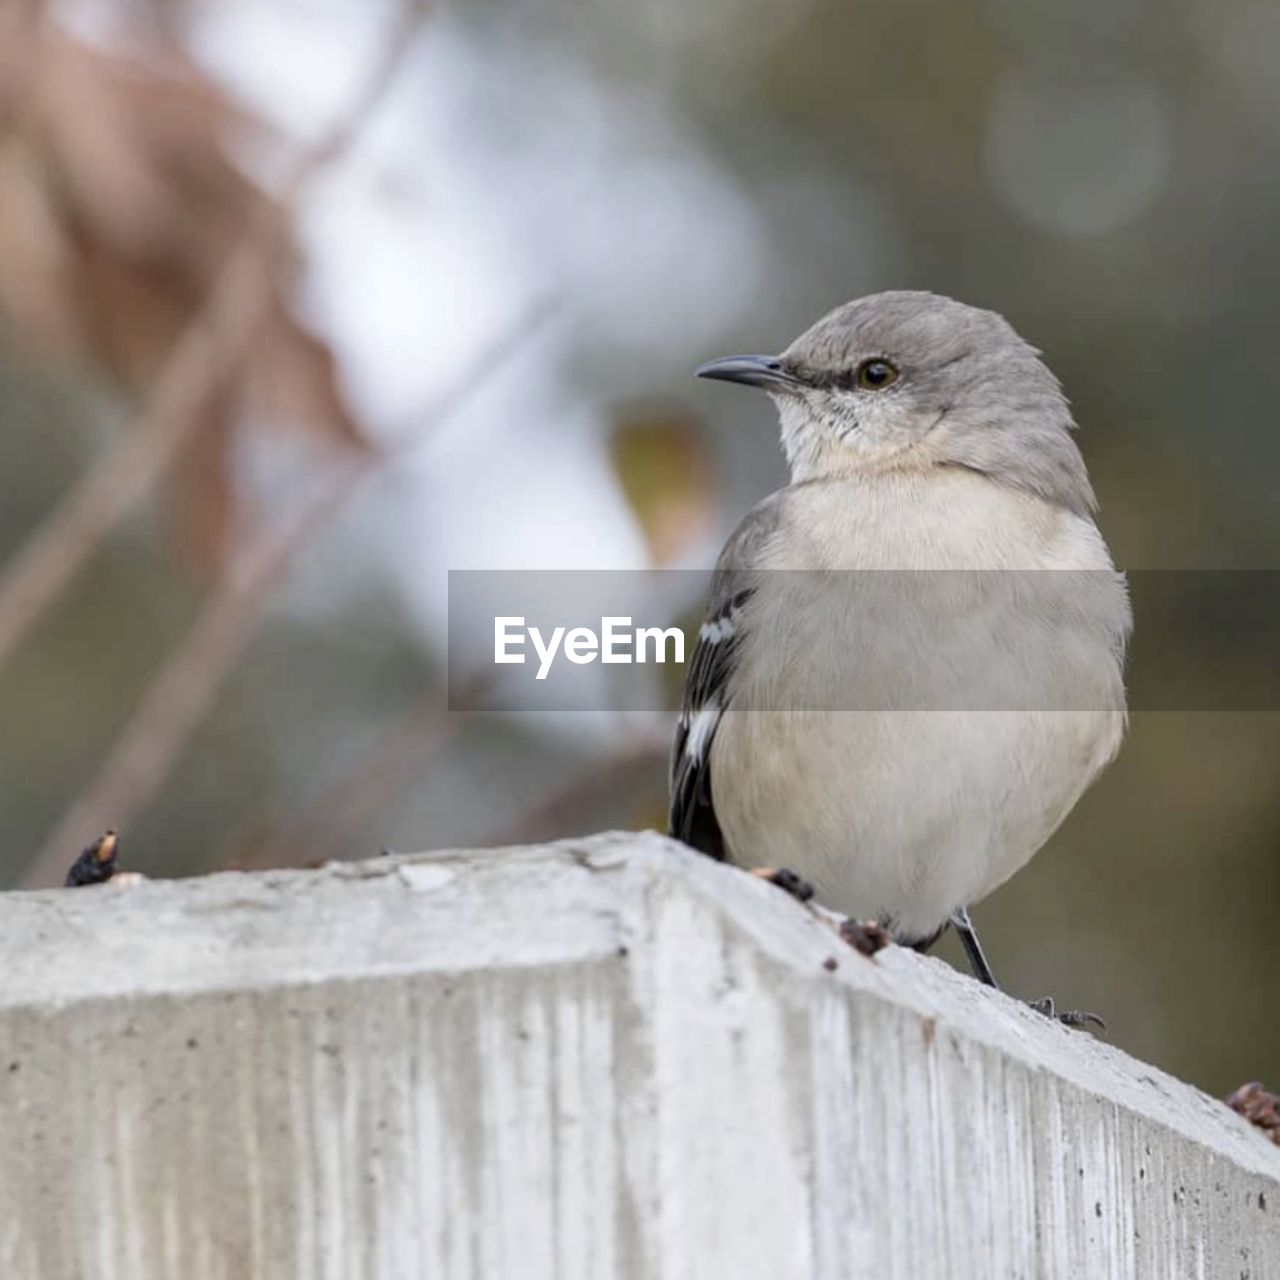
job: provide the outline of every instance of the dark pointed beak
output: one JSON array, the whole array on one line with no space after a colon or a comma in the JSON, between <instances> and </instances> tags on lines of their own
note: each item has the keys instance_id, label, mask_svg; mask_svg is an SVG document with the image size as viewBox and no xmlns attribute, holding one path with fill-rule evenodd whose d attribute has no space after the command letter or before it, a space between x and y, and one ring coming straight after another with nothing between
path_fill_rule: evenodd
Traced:
<instances>
[{"instance_id":1,"label":"dark pointed beak","mask_svg":"<svg viewBox=\"0 0 1280 1280\"><path fill-rule=\"evenodd\" d=\"M797 385L799 380L786 371L779 357L763 355L740 355L717 359L703 365L695 371L698 377L739 383L751 386L767 388Z\"/></svg>"}]
</instances>

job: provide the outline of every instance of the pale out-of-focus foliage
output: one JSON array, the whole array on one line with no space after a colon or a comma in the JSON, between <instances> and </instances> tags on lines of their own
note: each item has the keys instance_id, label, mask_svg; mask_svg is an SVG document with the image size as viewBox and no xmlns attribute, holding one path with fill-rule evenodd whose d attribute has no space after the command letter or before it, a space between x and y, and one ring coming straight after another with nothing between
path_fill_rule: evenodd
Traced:
<instances>
[{"instance_id":1,"label":"pale out-of-focus foliage","mask_svg":"<svg viewBox=\"0 0 1280 1280\"><path fill-rule=\"evenodd\" d=\"M228 155L235 137L261 129L222 89L173 47L147 61L95 47L45 27L29 45L25 85L0 144L0 301L16 339L52 365L104 372L133 404L143 400L178 338L199 312L234 250L263 225L271 200ZM199 567L217 566L236 526L236 496L231 441L238 424L299 427L345 446L364 446L365 438L341 394L331 350L299 321L287 300L291 263L281 263L281 284L249 358L230 380L215 382L197 409L201 420L175 473L171 501L186 548Z\"/></svg>"},{"instance_id":2,"label":"pale out-of-focus foliage","mask_svg":"<svg viewBox=\"0 0 1280 1280\"><path fill-rule=\"evenodd\" d=\"M621 488L643 531L651 565L658 568L679 565L690 552L703 547L716 531L718 514L714 459L710 456L709 441L701 423L679 407L648 404L622 404L609 439L611 456Z\"/></svg>"}]
</instances>

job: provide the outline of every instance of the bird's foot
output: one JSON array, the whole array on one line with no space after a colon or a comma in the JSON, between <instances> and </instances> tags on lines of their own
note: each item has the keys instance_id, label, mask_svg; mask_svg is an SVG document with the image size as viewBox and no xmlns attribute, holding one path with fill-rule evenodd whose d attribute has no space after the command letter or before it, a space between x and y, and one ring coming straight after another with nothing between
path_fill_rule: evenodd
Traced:
<instances>
[{"instance_id":1,"label":"bird's foot","mask_svg":"<svg viewBox=\"0 0 1280 1280\"><path fill-rule=\"evenodd\" d=\"M752 874L781 889L801 903L809 902L814 896L815 891L812 885L794 872L785 868L773 868L761 867L750 870Z\"/></svg>"},{"instance_id":2,"label":"bird's foot","mask_svg":"<svg viewBox=\"0 0 1280 1280\"><path fill-rule=\"evenodd\" d=\"M1101 1029L1106 1030L1106 1023L1099 1015L1087 1011L1075 1010L1057 1011L1052 997L1044 997L1040 999L1024 1002L1033 1010L1070 1028L1081 1028L1093 1025Z\"/></svg>"},{"instance_id":3,"label":"bird's foot","mask_svg":"<svg viewBox=\"0 0 1280 1280\"><path fill-rule=\"evenodd\" d=\"M842 939L864 956L872 956L888 945L892 939L887 930L876 920L860 921L848 917L840 925L839 932Z\"/></svg>"},{"instance_id":4,"label":"bird's foot","mask_svg":"<svg viewBox=\"0 0 1280 1280\"><path fill-rule=\"evenodd\" d=\"M1226 1104L1257 1128L1276 1145L1280 1147L1280 1097L1268 1091L1261 1082L1253 1081L1243 1085L1225 1099Z\"/></svg>"}]
</instances>

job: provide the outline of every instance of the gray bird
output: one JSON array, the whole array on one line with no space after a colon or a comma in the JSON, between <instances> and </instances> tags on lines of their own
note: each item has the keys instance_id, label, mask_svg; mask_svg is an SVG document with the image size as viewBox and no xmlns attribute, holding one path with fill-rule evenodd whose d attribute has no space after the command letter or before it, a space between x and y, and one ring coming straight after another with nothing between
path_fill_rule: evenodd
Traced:
<instances>
[{"instance_id":1,"label":"gray bird","mask_svg":"<svg viewBox=\"0 0 1280 1280\"><path fill-rule=\"evenodd\" d=\"M899 943L925 949L950 925L957 929L977 978L996 986L967 912L1039 850L1119 748L1126 724L1123 661L1132 620L1125 586L1094 521L1096 504L1060 383L1002 316L926 292L887 292L833 310L778 356L740 356L711 361L698 375L762 388L777 406L792 483L757 505L728 540L713 575L710 606L689 669L672 764L670 834L712 856L749 868L778 868L809 884L823 903L858 920L877 919Z\"/></svg>"}]
</instances>

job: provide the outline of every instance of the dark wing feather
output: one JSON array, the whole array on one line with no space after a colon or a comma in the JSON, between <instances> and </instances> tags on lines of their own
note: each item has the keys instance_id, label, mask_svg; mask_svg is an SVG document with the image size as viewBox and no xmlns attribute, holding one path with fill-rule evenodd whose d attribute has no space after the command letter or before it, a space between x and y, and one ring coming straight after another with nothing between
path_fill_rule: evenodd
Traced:
<instances>
[{"instance_id":1,"label":"dark wing feather","mask_svg":"<svg viewBox=\"0 0 1280 1280\"><path fill-rule=\"evenodd\" d=\"M728 596L702 626L690 665L673 749L669 827L670 835L719 860L725 857L724 841L714 811L711 782L710 747L727 701L740 643L739 627L743 606L754 592L747 587Z\"/></svg>"},{"instance_id":2,"label":"dark wing feather","mask_svg":"<svg viewBox=\"0 0 1280 1280\"><path fill-rule=\"evenodd\" d=\"M725 546L713 577L709 609L690 662L672 756L669 834L716 859L725 859L728 852L714 809L711 748L720 719L732 699L734 680L744 639L745 607L757 589L758 576L752 572L779 525L783 495L773 495L749 514Z\"/></svg>"}]
</instances>

